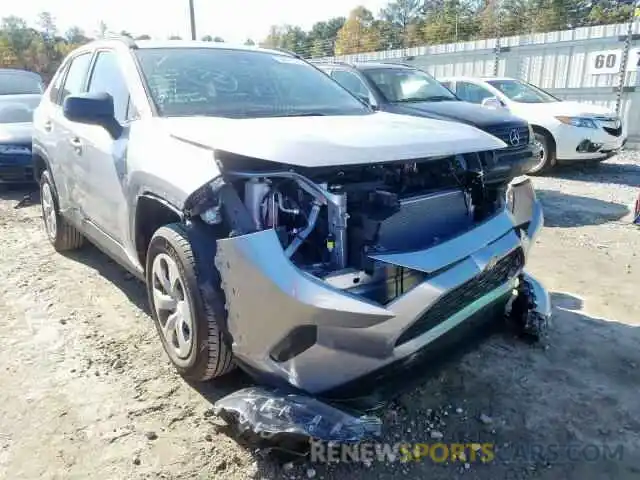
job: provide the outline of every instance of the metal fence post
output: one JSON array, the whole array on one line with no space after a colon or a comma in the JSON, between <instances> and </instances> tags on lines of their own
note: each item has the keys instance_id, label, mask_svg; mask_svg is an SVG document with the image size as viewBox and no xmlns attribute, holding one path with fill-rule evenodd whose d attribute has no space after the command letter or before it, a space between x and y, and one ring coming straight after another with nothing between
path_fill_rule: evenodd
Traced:
<instances>
[{"instance_id":1,"label":"metal fence post","mask_svg":"<svg viewBox=\"0 0 640 480\"><path fill-rule=\"evenodd\" d=\"M617 90L616 91L616 107L615 109L616 115L620 116L623 96L627 73L628 60L633 38L633 27L635 19L635 4L640 2L635 2L631 12L628 24L627 34L625 38L619 74Z\"/></svg>"},{"instance_id":2,"label":"metal fence post","mask_svg":"<svg viewBox=\"0 0 640 480\"><path fill-rule=\"evenodd\" d=\"M494 51L494 55L493 76L498 76L499 70L500 56L502 47L501 44L501 22L502 2L499 0L496 3L496 17L495 21L496 29L496 43Z\"/></svg>"}]
</instances>

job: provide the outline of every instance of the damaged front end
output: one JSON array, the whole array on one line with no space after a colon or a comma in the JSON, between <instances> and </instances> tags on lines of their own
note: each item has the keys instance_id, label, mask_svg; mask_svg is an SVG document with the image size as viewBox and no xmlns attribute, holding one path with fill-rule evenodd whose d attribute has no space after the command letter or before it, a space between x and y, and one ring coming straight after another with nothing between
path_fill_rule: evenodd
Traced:
<instances>
[{"instance_id":1,"label":"damaged front end","mask_svg":"<svg viewBox=\"0 0 640 480\"><path fill-rule=\"evenodd\" d=\"M546 321L549 315L548 298L540 285L523 273L527 253L543 223L542 209L529 179L524 176L510 183L488 184L483 180L487 152L346 167L276 168L254 163L247 169L246 160L220 154L223 175L189 201L190 213L209 223L228 224L229 237L219 240L215 261L226 297L228 334L237 363L263 383L334 398L368 378L374 385L384 372L432 350L439 355L453 333L496 319L496 312L519 312L521 303ZM527 302L515 302L518 292Z\"/></svg>"}]
</instances>

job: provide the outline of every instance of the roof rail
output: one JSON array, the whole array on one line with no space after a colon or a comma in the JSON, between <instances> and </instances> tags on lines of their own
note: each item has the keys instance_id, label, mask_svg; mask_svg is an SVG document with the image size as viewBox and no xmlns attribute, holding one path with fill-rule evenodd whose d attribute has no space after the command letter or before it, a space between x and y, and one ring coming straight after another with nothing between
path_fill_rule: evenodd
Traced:
<instances>
[{"instance_id":1,"label":"roof rail","mask_svg":"<svg viewBox=\"0 0 640 480\"><path fill-rule=\"evenodd\" d=\"M352 66L353 64L349 62L336 60L332 60L314 59L310 59L309 62L312 63L321 63L339 65Z\"/></svg>"},{"instance_id":2,"label":"roof rail","mask_svg":"<svg viewBox=\"0 0 640 480\"><path fill-rule=\"evenodd\" d=\"M387 61L380 61L376 63L378 63L390 65L396 65L415 68L415 65L410 64L401 62Z\"/></svg>"},{"instance_id":3,"label":"roof rail","mask_svg":"<svg viewBox=\"0 0 640 480\"><path fill-rule=\"evenodd\" d=\"M127 35L113 34L109 34L104 37L107 40L115 40L120 41L126 44L128 48L135 49L137 48L137 44L133 38Z\"/></svg>"}]
</instances>

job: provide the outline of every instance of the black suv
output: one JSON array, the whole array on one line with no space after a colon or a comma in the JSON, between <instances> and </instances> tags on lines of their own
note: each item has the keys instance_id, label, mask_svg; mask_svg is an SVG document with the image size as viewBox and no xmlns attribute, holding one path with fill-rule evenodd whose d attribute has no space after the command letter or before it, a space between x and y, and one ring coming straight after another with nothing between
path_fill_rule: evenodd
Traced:
<instances>
[{"instance_id":1,"label":"black suv","mask_svg":"<svg viewBox=\"0 0 640 480\"><path fill-rule=\"evenodd\" d=\"M394 63L353 63L318 61L311 61L314 65L326 73L348 90L376 109L393 113L460 122L472 125L497 137L506 143L508 147L497 152L494 158L495 164L488 168L489 176L486 180L500 180L513 174L514 170L525 173L535 166L537 160L536 149L530 127L525 120L505 112L496 111L463 101L429 74L412 66Z\"/></svg>"}]
</instances>

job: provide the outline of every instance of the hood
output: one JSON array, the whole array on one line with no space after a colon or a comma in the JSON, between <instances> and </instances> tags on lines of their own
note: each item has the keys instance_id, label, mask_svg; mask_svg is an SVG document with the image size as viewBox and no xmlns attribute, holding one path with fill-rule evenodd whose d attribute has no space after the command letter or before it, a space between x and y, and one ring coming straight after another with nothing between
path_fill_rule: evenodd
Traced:
<instances>
[{"instance_id":1,"label":"hood","mask_svg":"<svg viewBox=\"0 0 640 480\"><path fill-rule=\"evenodd\" d=\"M608 108L603 106L585 103L570 101L561 101L561 102L526 104L518 104L523 109L540 114L546 114L554 116L560 115L565 116L616 116L615 112Z\"/></svg>"},{"instance_id":2,"label":"hood","mask_svg":"<svg viewBox=\"0 0 640 480\"><path fill-rule=\"evenodd\" d=\"M476 126L482 129L493 127L498 127L502 125L527 124L520 118L512 115L507 112L498 110L493 110L474 104L462 101L443 101L441 102L421 102L401 104L390 104L388 108L391 112L402 114L457 121Z\"/></svg>"},{"instance_id":3,"label":"hood","mask_svg":"<svg viewBox=\"0 0 640 480\"><path fill-rule=\"evenodd\" d=\"M170 132L175 138L215 150L221 150L248 157L303 167L330 166L341 166L440 156L505 148L506 144L495 137L471 126L438 120L377 112L365 115L234 119L214 117L178 117L162 119Z\"/></svg>"},{"instance_id":4,"label":"hood","mask_svg":"<svg viewBox=\"0 0 640 480\"><path fill-rule=\"evenodd\" d=\"M32 123L0 123L0 143L18 143L22 144L27 143L31 144L32 138Z\"/></svg>"}]
</instances>

